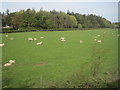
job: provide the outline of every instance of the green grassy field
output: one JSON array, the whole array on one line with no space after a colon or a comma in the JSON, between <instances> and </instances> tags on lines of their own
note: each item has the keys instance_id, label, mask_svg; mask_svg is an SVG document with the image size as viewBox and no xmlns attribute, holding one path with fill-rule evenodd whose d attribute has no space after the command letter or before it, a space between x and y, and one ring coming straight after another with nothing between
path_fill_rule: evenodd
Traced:
<instances>
[{"instance_id":1,"label":"green grassy field","mask_svg":"<svg viewBox=\"0 0 120 90\"><path fill-rule=\"evenodd\" d=\"M18 33L2 34L3 42L5 45L2 49L3 53L2 54L2 61L3 65L9 61L11 59L15 59L16 63L9 67L4 67L4 65L2 69L3 73L3 88L57 88L55 87L60 88L65 87L69 88L74 87L82 87L80 88L86 87L84 88L91 87L116 87L116 83L113 83L117 80L118 66L118 35L117 37L118 30L112 29L100 29L96 30L91 30L75 31L71 31L39 32L34 32ZM59 41L60 37L65 37L66 42L63 42ZM35 41L28 41L29 37L33 38L37 38L37 40ZM97 40L102 40L102 42L100 43L94 41L95 37L96 35L97 36ZM44 45L36 45L36 43L42 41ZM43 38L45 39L40 39L41 36L45 37ZM84 40L83 41L81 45L80 40ZM10 40L10 38L14 38L14 40ZM5 36L8 35L8 37Z\"/></svg>"}]
</instances>

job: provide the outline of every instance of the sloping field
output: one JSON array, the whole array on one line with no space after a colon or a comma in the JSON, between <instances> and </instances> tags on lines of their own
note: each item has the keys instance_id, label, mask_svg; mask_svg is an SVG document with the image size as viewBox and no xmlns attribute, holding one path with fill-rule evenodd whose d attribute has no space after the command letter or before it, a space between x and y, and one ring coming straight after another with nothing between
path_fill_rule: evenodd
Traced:
<instances>
[{"instance_id":1,"label":"sloping field","mask_svg":"<svg viewBox=\"0 0 120 90\"><path fill-rule=\"evenodd\" d=\"M3 88L44 88L49 87L53 88L57 87L68 87L66 88L73 87L117 87L116 83L113 83L117 80L118 66L118 31L114 29L97 29L99 30L95 30L73 31L67 31L39 32L35 32L17 33L3 34L2 39L3 37L3 42L6 45L2 47L2 52L3 50L1 62L3 63ZM7 67L4 67L4 63L10 62L8 61L11 60L16 60L16 63L11 66ZM60 42L60 37L64 37L66 41L64 42ZM29 41L28 38L37 38L37 40L33 41ZM36 45L36 43L41 41L44 43L41 45ZM45 37L41 40L40 37ZM79 43L81 39L82 43ZM8 35L8 37L5 36ZM13 40L10 39L13 38Z\"/></svg>"}]
</instances>

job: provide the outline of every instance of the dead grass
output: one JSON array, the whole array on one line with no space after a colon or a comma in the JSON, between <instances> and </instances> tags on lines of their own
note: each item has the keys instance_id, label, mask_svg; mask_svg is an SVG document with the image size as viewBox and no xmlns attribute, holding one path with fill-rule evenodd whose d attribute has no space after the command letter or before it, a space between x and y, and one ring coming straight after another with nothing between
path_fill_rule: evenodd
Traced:
<instances>
[{"instance_id":1,"label":"dead grass","mask_svg":"<svg viewBox=\"0 0 120 90\"><path fill-rule=\"evenodd\" d=\"M45 62L42 62L44 63L35 64L38 66L43 66L49 63Z\"/></svg>"}]
</instances>

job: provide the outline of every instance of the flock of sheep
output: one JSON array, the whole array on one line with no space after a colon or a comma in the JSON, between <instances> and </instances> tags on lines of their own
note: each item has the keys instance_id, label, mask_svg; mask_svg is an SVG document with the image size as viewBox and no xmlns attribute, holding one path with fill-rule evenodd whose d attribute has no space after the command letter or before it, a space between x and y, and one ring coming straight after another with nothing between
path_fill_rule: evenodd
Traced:
<instances>
[{"instance_id":1,"label":"flock of sheep","mask_svg":"<svg viewBox=\"0 0 120 90\"><path fill-rule=\"evenodd\" d=\"M7 67L12 65L16 63L16 60L9 60L9 62L5 64L4 63L4 67Z\"/></svg>"},{"instance_id":2,"label":"flock of sheep","mask_svg":"<svg viewBox=\"0 0 120 90\"><path fill-rule=\"evenodd\" d=\"M100 37L100 35L96 35L98 36L95 36L94 42L95 41L99 43L103 42L101 41L103 40L97 40L97 37Z\"/></svg>"},{"instance_id":3,"label":"flock of sheep","mask_svg":"<svg viewBox=\"0 0 120 90\"><path fill-rule=\"evenodd\" d=\"M16 60L9 60L9 62L4 64L4 67L8 67L16 63ZM0 43L0 47L6 46L5 45L3 42L1 45ZM13 40L15 38L10 38L10 40ZM5 36L8 37L8 35Z\"/></svg>"},{"instance_id":4,"label":"flock of sheep","mask_svg":"<svg viewBox=\"0 0 120 90\"><path fill-rule=\"evenodd\" d=\"M15 61L17 60L10 60L9 63L4 64L4 67L7 67L12 65L17 62ZM100 43L102 43L102 40L97 40L97 37L100 37L102 35L98 35L94 37L94 41ZM36 41L38 39L36 38L28 38L29 41ZM66 42L65 37L60 37L60 41L63 42L65 42L65 40ZM42 45L43 44L42 40L41 42L37 42L36 45ZM3 42L1 45L0 43L0 47L6 46L5 45ZM78 41L82 44L83 42L83 40ZM40 39L44 39L44 37L40 37ZM15 38L10 38L10 40L13 40ZM118 37L120 37L120 34L117 34ZM8 37L8 35L5 36ZM105 31L104 33L106 33ZM113 33L112 32L112 34L113 34Z\"/></svg>"},{"instance_id":5,"label":"flock of sheep","mask_svg":"<svg viewBox=\"0 0 120 90\"><path fill-rule=\"evenodd\" d=\"M36 38L28 38L29 41L36 41L38 39ZM36 45L42 45L43 44L42 40L41 42L37 42ZM40 37L40 39L43 39L45 37Z\"/></svg>"},{"instance_id":6,"label":"flock of sheep","mask_svg":"<svg viewBox=\"0 0 120 90\"><path fill-rule=\"evenodd\" d=\"M1 43L3 44L0 44L0 48L1 47L5 46L5 43ZM10 40L13 40L15 38L10 38ZM8 37L8 35L5 36Z\"/></svg>"}]
</instances>

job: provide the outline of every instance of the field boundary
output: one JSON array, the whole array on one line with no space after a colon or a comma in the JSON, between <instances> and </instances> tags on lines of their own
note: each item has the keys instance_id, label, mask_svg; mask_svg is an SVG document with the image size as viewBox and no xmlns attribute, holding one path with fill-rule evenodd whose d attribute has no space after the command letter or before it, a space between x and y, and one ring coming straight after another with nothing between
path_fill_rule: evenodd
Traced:
<instances>
[{"instance_id":1,"label":"field boundary","mask_svg":"<svg viewBox=\"0 0 120 90\"><path fill-rule=\"evenodd\" d=\"M75 29L77 28L71 29L68 28L64 29L49 29L35 30L28 30L30 29L26 30L4 30L4 28L1 32L0 30L0 33L13 33L26 32L31 32L44 31L76 31L87 30L91 30L95 29L93 30L98 29L104 29L102 28L91 28L79 29ZM105 29L107 29L106 27ZM110 29L112 29L111 27Z\"/></svg>"}]
</instances>

